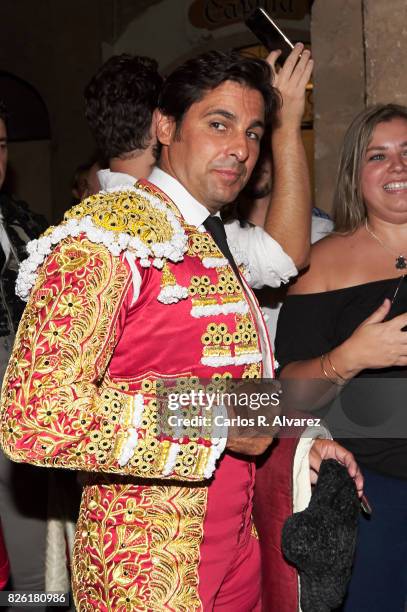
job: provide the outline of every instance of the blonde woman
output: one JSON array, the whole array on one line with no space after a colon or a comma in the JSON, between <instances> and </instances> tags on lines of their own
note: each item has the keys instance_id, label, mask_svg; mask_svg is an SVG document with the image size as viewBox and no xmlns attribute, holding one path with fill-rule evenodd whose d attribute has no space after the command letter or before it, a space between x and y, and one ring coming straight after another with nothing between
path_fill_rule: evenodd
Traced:
<instances>
[{"instance_id":1,"label":"blonde woman","mask_svg":"<svg viewBox=\"0 0 407 612\"><path fill-rule=\"evenodd\" d=\"M325 393L334 396L340 387L350 391L353 385L346 385L351 379L372 377L363 402L350 401L356 397L348 392L347 401L342 398L342 407L348 418L359 424L380 424L382 417L372 407L375 397L369 397L379 378L407 378L407 334L402 330L407 324L407 313L386 321L391 305L390 300L407 269L407 107L389 104L367 109L354 120L347 132L342 149L335 195L334 232L313 247L310 267L291 288L280 315L276 344L277 358L282 368L281 378L306 379L324 379ZM353 452L365 476L365 491L374 509L370 519L361 516L358 542L352 579L344 608L345 612L376 611L404 612L407 591L407 436L400 431L400 438L384 439L363 437L341 440L342 444ZM388 396L384 410L392 410L392 398ZM394 380L390 389L394 390L398 382Z\"/></svg>"}]
</instances>

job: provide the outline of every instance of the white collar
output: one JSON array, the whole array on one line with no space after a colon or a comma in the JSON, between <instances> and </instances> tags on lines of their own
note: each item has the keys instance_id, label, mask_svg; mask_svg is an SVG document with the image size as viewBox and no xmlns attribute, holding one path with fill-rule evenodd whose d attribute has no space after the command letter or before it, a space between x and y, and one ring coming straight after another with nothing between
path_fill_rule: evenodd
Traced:
<instances>
[{"instance_id":1,"label":"white collar","mask_svg":"<svg viewBox=\"0 0 407 612\"><path fill-rule=\"evenodd\" d=\"M153 184L163 191L174 203L187 223L196 227L200 227L210 214L207 208L194 198L178 180L159 168L155 167L148 179Z\"/></svg>"},{"instance_id":2,"label":"white collar","mask_svg":"<svg viewBox=\"0 0 407 612\"><path fill-rule=\"evenodd\" d=\"M147 180L163 191L174 203L187 223L196 227L200 227L209 215L208 209L195 199L178 180L156 166ZM119 189L126 189L134 186L137 180L135 177L125 173L117 172L113 172L108 169L104 169L97 172L97 174L102 191L115 191ZM219 212L216 216L220 216Z\"/></svg>"},{"instance_id":3,"label":"white collar","mask_svg":"<svg viewBox=\"0 0 407 612\"><path fill-rule=\"evenodd\" d=\"M109 169L102 169L97 172L97 175L102 191L115 191L119 189L125 189L130 187L134 187L137 180L135 177L125 173L117 172L113 172Z\"/></svg>"}]
</instances>

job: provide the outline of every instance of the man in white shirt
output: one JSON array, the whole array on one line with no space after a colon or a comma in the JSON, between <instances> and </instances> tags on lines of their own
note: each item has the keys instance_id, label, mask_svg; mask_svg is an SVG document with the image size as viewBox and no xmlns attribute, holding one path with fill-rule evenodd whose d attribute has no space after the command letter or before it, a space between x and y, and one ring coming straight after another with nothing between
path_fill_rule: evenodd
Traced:
<instances>
[{"instance_id":1,"label":"man in white shirt","mask_svg":"<svg viewBox=\"0 0 407 612\"><path fill-rule=\"evenodd\" d=\"M276 334L279 314L287 289L286 287L281 287L278 291L265 287L256 293L267 323L270 340L274 351L274 345ZM333 222L327 215L323 214L317 209L313 208L311 220L311 244L315 243L328 235L333 230Z\"/></svg>"},{"instance_id":2,"label":"man in white shirt","mask_svg":"<svg viewBox=\"0 0 407 612\"><path fill-rule=\"evenodd\" d=\"M234 219L225 222L225 229L232 252L246 254L250 262L251 286L256 289L264 288L265 298L264 306L270 340L274 342L278 312L278 296L270 305L270 295L275 295L270 288L277 289L288 282L308 262L309 220L311 209L310 182L305 152L301 134L301 121L304 110L306 87L314 64L308 51L304 51L302 63L297 62L304 47L298 43L277 74L275 67L280 51L272 51L267 60L274 71L273 84L278 89L283 101L276 113L273 129L261 146L266 157L273 155L273 182L271 166L263 164L251 183L252 189L247 191L244 201L251 200L243 215L257 227L245 227ZM149 59L123 55L110 58L92 79L85 92L87 119L99 148L110 162L110 169L97 172L102 190L114 190L118 187L134 185L135 179L146 177L179 203L185 200L185 192L157 168L150 173L156 162L157 141L155 136L156 124L155 110L161 85L156 63ZM312 220L313 234L317 225L329 226L329 222ZM252 190L256 181L256 192Z\"/></svg>"},{"instance_id":3,"label":"man in white shirt","mask_svg":"<svg viewBox=\"0 0 407 612\"><path fill-rule=\"evenodd\" d=\"M269 209L273 207L274 196L271 151L263 150L260 159L250 180L234 207L232 212L239 220L242 226L246 227L249 223L257 227L264 227ZM287 286L281 286L277 288L270 286L265 286L255 292L261 306L266 321L270 339L274 352L274 346L279 312L287 290ZM311 244L327 236L333 230L333 222L325 212L313 207L311 215ZM298 105L299 112L294 118L294 122L300 127L303 107ZM289 188L286 192L286 197L290 197L291 192ZM275 153L278 161L278 152ZM277 168L277 180L279 174ZM304 183L305 189L308 183ZM305 86L303 90L305 97ZM278 185L282 183L278 181Z\"/></svg>"},{"instance_id":4,"label":"man in white shirt","mask_svg":"<svg viewBox=\"0 0 407 612\"><path fill-rule=\"evenodd\" d=\"M313 64L308 52L304 52L302 63L297 64L303 45L296 45L295 49L279 75L277 84L281 89L284 101L278 114L272 134L273 153L276 157L278 174L274 182L273 205L269 207L264 225L266 231L242 229L237 222L226 223L225 227L231 247L246 253L250 258L253 286L258 287L265 285L276 287L292 278L308 262L310 195L308 173L298 119L303 101L298 94L304 82L308 82ZM109 161L110 170L102 170L98 174L102 190L134 183L135 179L148 178L157 160L156 115L155 111L162 80L157 71L157 64L151 59L122 55L110 58L98 71L85 90L85 112L92 133L100 151ZM278 52L273 52L269 58L270 65L274 67Z\"/></svg>"}]
</instances>

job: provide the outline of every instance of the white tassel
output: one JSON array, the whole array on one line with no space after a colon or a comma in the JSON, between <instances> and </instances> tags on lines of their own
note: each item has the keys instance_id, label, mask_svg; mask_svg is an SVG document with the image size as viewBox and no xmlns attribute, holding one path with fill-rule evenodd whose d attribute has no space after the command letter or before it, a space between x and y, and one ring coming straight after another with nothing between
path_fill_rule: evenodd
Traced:
<instances>
[{"instance_id":1,"label":"white tassel","mask_svg":"<svg viewBox=\"0 0 407 612\"><path fill-rule=\"evenodd\" d=\"M157 298L158 301L164 304L170 304L179 302L179 301L188 297L188 289L179 285L175 284L176 285L168 285L162 288Z\"/></svg>"},{"instance_id":2,"label":"white tassel","mask_svg":"<svg viewBox=\"0 0 407 612\"><path fill-rule=\"evenodd\" d=\"M207 268L213 268L224 267L228 265L229 265L228 259L226 258L212 257L206 257L202 259L202 261L203 265Z\"/></svg>"},{"instance_id":3,"label":"white tassel","mask_svg":"<svg viewBox=\"0 0 407 612\"><path fill-rule=\"evenodd\" d=\"M191 315L196 318L206 317L211 316L233 314L233 313L242 314L246 314L249 310L248 304L244 301L237 302L231 302L223 304L212 304L208 305L194 306L191 310Z\"/></svg>"},{"instance_id":4,"label":"white tassel","mask_svg":"<svg viewBox=\"0 0 407 612\"><path fill-rule=\"evenodd\" d=\"M163 476L167 476L171 475L175 466L177 456L180 449L180 445L177 443L172 443L169 452L167 460L162 472Z\"/></svg>"}]
</instances>

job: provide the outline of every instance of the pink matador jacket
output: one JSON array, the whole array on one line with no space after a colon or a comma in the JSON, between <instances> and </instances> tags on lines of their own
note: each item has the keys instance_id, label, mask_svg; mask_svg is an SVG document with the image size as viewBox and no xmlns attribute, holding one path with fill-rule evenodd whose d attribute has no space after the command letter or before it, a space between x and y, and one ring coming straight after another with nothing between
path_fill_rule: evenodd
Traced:
<instances>
[{"instance_id":1,"label":"pink matador jacket","mask_svg":"<svg viewBox=\"0 0 407 612\"><path fill-rule=\"evenodd\" d=\"M9 570L10 572L8 557L1 526L1 521L0 523L0 590L4 589L8 581L9 577Z\"/></svg>"},{"instance_id":2,"label":"pink matador jacket","mask_svg":"<svg viewBox=\"0 0 407 612\"><path fill-rule=\"evenodd\" d=\"M208 484L226 441L213 435L213 421L198 430L190 428L181 432L161 423L162 400L168 393L200 388L200 380L206 379L212 391L225 389L225 379L273 376L271 355L265 327L255 298L247 286L245 293L209 233L186 224L173 202L145 180L130 190L93 195L67 212L63 222L28 245L29 256L20 269L16 292L28 300L4 381L2 393L1 442L6 455L16 461L89 472L83 495L73 555L73 586L76 605L79 611L172 610L176 612L202 610L198 589L198 568L208 497ZM222 458L219 469L229 463ZM243 257L240 268L245 275Z\"/></svg>"}]
</instances>

